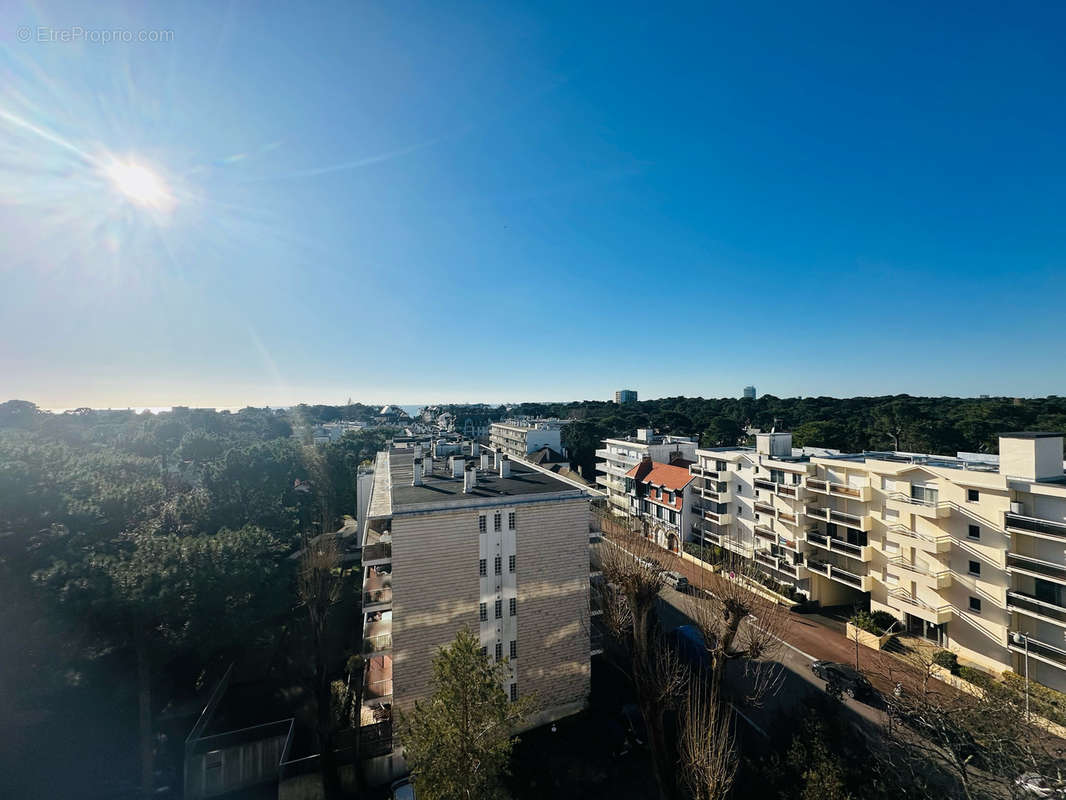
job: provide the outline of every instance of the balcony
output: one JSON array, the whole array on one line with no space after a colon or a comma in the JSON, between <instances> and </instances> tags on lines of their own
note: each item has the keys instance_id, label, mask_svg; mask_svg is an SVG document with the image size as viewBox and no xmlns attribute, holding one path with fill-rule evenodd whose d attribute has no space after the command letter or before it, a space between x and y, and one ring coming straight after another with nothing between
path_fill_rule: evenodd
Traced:
<instances>
[{"instance_id":1,"label":"balcony","mask_svg":"<svg viewBox=\"0 0 1066 800\"><path fill-rule=\"evenodd\" d=\"M778 568L778 558L775 557L763 551L759 551L757 550L754 555L754 560L759 564L775 570Z\"/></svg>"},{"instance_id":2,"label":"balcony","mask_svg":"<svg viewBox=\"0 0 1066 800\"><path fill-rule=\"evenodd\" d=\"M913 546L925 553L934 554L946 553L950 551L952 542L952 536L946 534L931 536L919 533L904 525L891 525L888 530L889 535L905 540L908 545Z\"/></svg>"},{"instance_id":3,"label":"balcony","mask_svg":"<svg viewBox=\"0 0 1066 800\"><path fill-rule=\"evenodd\" d=\"M756 524L754 527L754 536L776 543L778 538L776 533L768 527Z\"/></svg>"},{"instance_id":4,"label":"balcony","mask_svg":"<svg viewBox=\"0 0 1066 800\"><path fill-rule=\"evenodd\" d=\"M803 486L799 484L788 484L761 478L756 478L753 482L754 486L759 489L772 492L777 495L790 499L800 499Z\"/></svg>"},{"instance_id":5,"label":"balcony","mask_svg":"<svg viewBox=\"0 0 1066 800\"><path fill-rule=\"evenodd\" d=\"M1013 641L1013 637L1017 632L1011 630L1008 634L1008 648L1012 651L1025 654L1028 649L1028 655L1062 669L1066 669L1066 650L1030 637L1028 638L1027 647L1025 642L1018 644Z\"/></svg>"},{"instance_id":6,"label":"balcony","mask_svg":"<svg viewBox=\"0 0 1066 800\"><path fill-rule=\"evenodd\" d=\"M931 565L917 563L904 559L901 555L889 560L889 564L898 569L921 578L924 585L934 589L944 589L952 584L952 575L950 570Z\"/></svg>"},{"instance_id":7,"label":"balcony","mask_svg":"<svg viewBox=\"0 0 1066 800\"><path fill-rule=\"evenodd\" d=\"M1046 579L1062 584L1066 584L1066 564L1050 562L1028 556L1008 552L1006 556L1008 569L1012 572L1016 572L1034 577Z\"/></svg>"},{"instance_id":8,"label":"balcony","mask_svg":"<svg viewBox=\"0 0 1066 800\"><path fill-rule=\"evenodd\" d=\"M773 505L762 501L755 501L753 504L755 511L769 515L772 517L776 516L776 511Z\"/></svg>"},{"instance_id":9,"label":"balcony","mask_svg":"<svg viewBox=\"0 0 1066 800\"><path fill-rule=\"evenodd\" d=\"M863 591L869 591L872 580L870 576L857 574L820 560L808 558L806 566L808 570L853 588Z\"/></svg>"},{"instance_id":10,"label":"balcony","mask_svg":"<svg viewBox=\"0 0 1066 800\"><path fill-rule=\"evenodd\" d=\"M793 525L797 523L797 514L781 509L778 512L778 519L789 524Z\"/></svg>"},{"instance_id":11,"label":"balcony","mask_svg":"<svg viewBox=\"0 0 1066 800\"><path fill-rule=\"evenodd\" d=\"M814 478L806 478L806 488L811 491L832 496L860 502L869 502L873 490L868 486L856 487Z\"/></svg>"},{"instance_id":12,"label":"balcony","mask_svg":"<svg viewBox=\"0 0 1066 800\"><path fill-rule=\"evenodd\" d=\"M717 482L716 488L702 487L697 485L695 491L699 497L715 502L724 503L732 500L733 496L728 484L724 482Z\"/></svg>"},{"instance_id":13,"label":"balcony","mask_svg":"<svg viewBox=\"0 0 1066 800\"><path fill-rule=\"evenodd\" d=\"M701 526L697 524L692 526L692 532L697 542L706 544L721 545L721 540L720 534L716 531L709 530L705 527Z\"/></svg>"},{"instance_id":14,"label":"balcony","mask_svg":"<svg viewBox=\"0 0 1066 800\"><path fill-rule=\"evenodd\" d=\"M717 525L723 525L728 524L733 520L727 506L725 509L718 511L712 511L704 508L702 512L704 519Z\"/></svg>"},{"instance_id":15,"label":"balcony","mask_svg":"<svg viewBox=\"0 0 1066 800\"><path fill-rule=\"evenodd\" d=\"M391 633L392 611L381 611L379 612L370 612L365 615L363 634L363 653L367 655L390 652L392 648L392 638Z\"/></svg>"},{"instance_id":16,"label":"balcony","mask_svg":"<svg viewBox=\"0 0 1066 800\"><path fill-rule=\"evenodd\" d=\"M1046 520L1009 512L1005 512L1005 529L1011 533L1020 533L1060 541L1066 541L1066 522Z\"/></svg>"},{"instance_id":17,"label":"balcony","mask_svg":"<svg viewBox=\"0 0 1066 800\"><path fill-rule=\"evenodd\" d=\"M923 601L902 588L892 589L888 594L889 605L899 610L934 624L941 624L949 621L954 613L950 604L933 606Z\"/></svg>"},{"instance_id":18,"label":"balcony","mask_svg":"<svg viewBox=\"0 0 1066 800\"><path fill-rule=\"evenodd\" d=\"M811 530L807 532L807 541L821 548L864 562L869 562L872 557L872 547L868 545L862 546L850 543L844 540L829 536L823 533Z\"/></svg>"},{"instance_id":19,"label":"balcony","mask_svg":"<svg viewBox=\"0 0 1066 800\"><path fill-rule=\"evenodd\" d=\"M829 509L829 522L851 528L867 532L872 529L872 521L869 514L858 515L841 511Z\"/></svg>"},{"instance_id":20,"label":"balcony","mask_svg":"<svg viewBox=\"0 0 1066 800\"><path fill-rule=\"evenodd\" d=\"M364 546L362 550L362 565L366 567L379 566L391 564L391 539L388 541L382 541Z\"/></svg>"},{"instance_id":21,"label":"balcony","mask_svg":"<svg viewBox=\"0 0 1066 800\"><path fill-rule=\"evenodd\" d=\"M368 659L365 671L364 698L364 705L373 710L382 708L384 704L391 703L393 692L392 656L388 655L378 655Z\"/></svg>"},{"instance_id":22,"label":"balcony","mask_svg":"<svg viewBox=\"0 0 1066 800\"><path fill-rule=\"evenodd\" d=\"M689 466L690 472L693 476L715 480L726 481L729 479L729 473L725 470L718 470L708 468L695 464Z\"/></svg>"},{"instance_id":23,"label":"balcony","mask_svg":"<svg viewBox=\"0 0 1066 800\"><path fill-rule=\"evenodd\" d=\"M885 507L903 513L913 514L927 518L935 519L948 517L951 512L951 504L947 502L942 502L917 498L898 492L892 492L886 496Z\"/></svg>"},{"instance_id":24,"label":"balcony","mask_svg":"<svg viewBox=\"0 0 1066 800\"><path fill-rule=\"evenodd\" d=\"M392 599L391 573L376 567L368 567L364 579L363 612L380 611L391 609Z\"/></svg>"},{"instance_id":25,"label":"balcony","mask_svg":"<svg viewBox=\"0 0 1066 800\"><path fill-rule=\"evenodd\" d=\"M829 522L829 510L824 508L819 508L810 506L806 506L804 510L804 514L811 519Z\"/></svg>"},{"instance_id":26,"label":"balcony","mask_svg":"<svg viewBox=\"0 0 1066 800\"><path fill-rule=\"evenodd\" d=\"M1007 590L1007 611L1014 611L1062 626L1066 626L1066 607L1036 599L1036 598L1016 590Z\"/></svg>"}]
</instances>

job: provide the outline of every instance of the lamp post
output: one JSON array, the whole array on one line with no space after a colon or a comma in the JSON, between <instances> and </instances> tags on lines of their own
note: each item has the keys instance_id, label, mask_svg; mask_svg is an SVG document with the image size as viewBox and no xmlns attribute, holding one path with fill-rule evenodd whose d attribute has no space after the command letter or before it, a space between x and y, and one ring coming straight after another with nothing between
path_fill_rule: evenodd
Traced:
<instances>
[{"instance_id":1,"label":"lamp post","mask_svg":"<svg viewBox=\"0 0 1066 800\"><path fill-rule=\"evenodd\" d=\"M1020 632L1012 632L1012 639L1015 644L1024 644L1024 657L1025 691L1026 713L1026 721L1029 722L1030 718L1029 683L1029 639L1028 634Z\"/></svg>"}]
</instances>

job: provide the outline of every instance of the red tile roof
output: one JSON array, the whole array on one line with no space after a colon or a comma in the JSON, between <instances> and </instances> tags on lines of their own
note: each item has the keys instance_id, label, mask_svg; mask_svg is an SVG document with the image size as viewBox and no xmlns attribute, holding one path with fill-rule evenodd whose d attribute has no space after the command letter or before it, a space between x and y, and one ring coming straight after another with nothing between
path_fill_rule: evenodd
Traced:
<instances>
[{"instance_id":1,"label":"red tile roof","mask_svg":"<svg viewBox=\"0 0 1066 800\"><path fill-rule=\"evenodd\" d=\"M631 477L645 484L665 487L667 490L680 491L693 479L687 467L677 466L655 462L643 461L626 473L627 477Z\"/></svg>"}]
</instances>

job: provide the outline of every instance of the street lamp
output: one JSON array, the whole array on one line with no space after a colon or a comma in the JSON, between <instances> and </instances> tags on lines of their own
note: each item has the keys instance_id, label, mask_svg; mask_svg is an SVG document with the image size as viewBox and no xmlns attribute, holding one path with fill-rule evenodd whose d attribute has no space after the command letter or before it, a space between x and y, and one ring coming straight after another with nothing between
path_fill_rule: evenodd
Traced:
<instances>
[{"instance_id":1,"label":"street lamp","mask_svg":"<svg viewBox=\"0 0 1066 800\"><path fill-rule=\"evenodd\" d=\"M1026 719L1028 723L1030 719L1029 684L1029 639L1028 634L1020 632L1012 632L1011 636L1014 643L1018 645L1024 644L1025 664L1024 663L1025 683Z\"/></svg>"}]
</instances>

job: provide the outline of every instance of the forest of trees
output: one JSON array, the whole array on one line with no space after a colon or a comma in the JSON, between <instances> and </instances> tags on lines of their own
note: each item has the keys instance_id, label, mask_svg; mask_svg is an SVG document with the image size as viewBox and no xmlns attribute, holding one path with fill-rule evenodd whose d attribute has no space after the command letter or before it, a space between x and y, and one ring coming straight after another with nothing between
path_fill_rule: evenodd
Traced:
<instances>
[{"instance_id":1,"label":"forest of trees","mask_svg":"<svg viewBox=\"0 0 1066 800\"><path fill-rule=\"evenodd\" d=\"M0 627L0 701L10 733L0 759L0 775L27 781L9 796L29 796L61 763L78 796L117 796L124 779L139 784L146 764L167 767L159 740L165 726L153 721L172 712L171 702L202 692L204 683L231 659L280 676L278 681L300 687L312 665L299 661L307 639L296 576L300 560L291 558L305 536L332 530L355 509L355 476L360 463L371 458L393 431L379 427L351 433L327 446L311 447L309 425L321 411L302 406L287 412L248 408L236 413L183 409L161 414L83 410L57 414L43 413L29 402L0 403ZM338 670L348 655L343 641L332 656Z\"/></svg>"}]
</instances>

